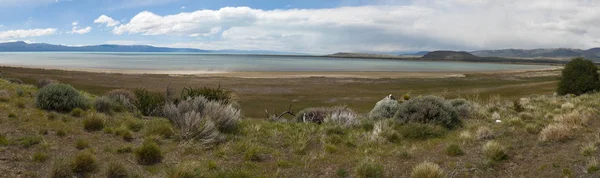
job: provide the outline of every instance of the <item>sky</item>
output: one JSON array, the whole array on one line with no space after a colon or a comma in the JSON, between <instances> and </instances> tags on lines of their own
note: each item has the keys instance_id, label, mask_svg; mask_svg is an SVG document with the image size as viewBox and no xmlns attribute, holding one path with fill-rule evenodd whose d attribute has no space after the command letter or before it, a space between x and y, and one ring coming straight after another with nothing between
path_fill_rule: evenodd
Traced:
<instances>
[{"instance_id":1,"label":"sky","mask_svg":"<svg viewBox=\"0 0 600 178\"><path fill-rule=\"evenodd\" d=\"M470 50L521 48L525 49L544 48L577 48L586 49L600 46L600 1L592 0L380 0L171 0L0 0L0 42L15 41L25 41L31 43L48 43L74 46L103 44L146 45L194 48L212 50L230 49L247 50L261 50L321 54L340 52L369 52L388 53L436 50Z\"/></svg>"}]
</instances>

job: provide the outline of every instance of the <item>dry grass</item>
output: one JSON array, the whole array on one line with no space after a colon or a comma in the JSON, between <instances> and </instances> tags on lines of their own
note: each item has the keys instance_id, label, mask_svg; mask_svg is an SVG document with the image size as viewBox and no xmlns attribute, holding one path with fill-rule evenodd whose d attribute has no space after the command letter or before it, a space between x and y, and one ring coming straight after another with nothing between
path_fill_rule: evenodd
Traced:
<instances>
[{"instance_id":1,"label":"dry grass","mask_svg":"<svg viewBox=\"0 0 600 178\"><path fill-rule=\"evenodd\" d=\"M554 142L561 141L565 141L571 138L573 130L572 126L562 123L554 123L547 126L541 130L539 136L539 140L543 142L551 141Z\"/></svg>"},{"instance_id":2,"label":"dry grass","mask_svg":"<svg viewBox=\"0 0 600 178\"><path fill-rule=\"evenodd\" d=\"M411 173L410 176L412 178L441 178L445 177L444 171L440 168L440 166L436 164L431 162L426 161L419 164L413 168Z\"/></svg>"}]
</instances>

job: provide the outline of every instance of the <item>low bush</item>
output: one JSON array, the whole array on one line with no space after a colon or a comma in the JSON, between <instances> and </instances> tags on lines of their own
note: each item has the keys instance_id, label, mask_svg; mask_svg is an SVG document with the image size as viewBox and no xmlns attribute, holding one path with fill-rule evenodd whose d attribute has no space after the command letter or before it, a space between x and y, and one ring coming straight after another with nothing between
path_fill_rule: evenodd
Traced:
<instances>
[{"instance_id":1,"label":"low bush","mask_svg":"<svg viewBox=\"0 0 600 178\"><path fill-rule=\"evenodd\" d=\"M329 109L329 116L325 118L324 122L336 125L338 125L346 127L356 126L356 125L360 124L360 122L357 117L358 117L358 114L353 110L348 107L344 106L338 106L330 108Z\"/></svg>"},{"instance_id":2,"label":"low bush","mask_svg":"<svg viewBox=\"0 0 600 178\"><path fill-rule=\"evenodd\" d=\"M482 151L485 157L489 159L491 161L499 161L504 160L508 158L508 155L507 155L504 147L500 145L501 144L495 141L489 141L482 147Z\"/></svg>"},{"instance_id":3,"label":"low bush","mask_svg":"<svg viewBox=\"0 0 600 178\"><path fill-rule=\"evenodd\" d=\"M59 137L63 137L66 136L67 132L64 130L61 129L56 131L56 135Z\"/></svg>"},{"instance_id":4,"label":"low bush","mask_svg":"<svg viewBox=\"0 0 600 178\"><path fill-rule=\"evenodd\" d=\"M536 134L540 132L541 128L541 127L536 124L534 124L528 123L530 124L526 124L525 127L526 132L527 132L531 134Z\"/></svg>"},{"instance_id":5,"label":"low bush","mask_svg":"<svg viewBox=\"0 0 600 178\"><path fill-rule=\"evenodd\" d=\"M384 173L383 166L372 161L363 161L359 163L355 169L355 174L356 172L357 177L368 178L380 178L384 176Z\"/></svg>"},{"instance_id":6,"label":"low bush","mask_svg":"<svg viewBox=\"0 0 600 178\"><path fill-rule=\"evenodd\" d=\"M160 147L155 143L151 141L145 141L139 148L135 149L135 155L138 163L142 165L151 165L159 163L162 161L163 157Z\"/></svg>"},{"instance_id":7,"label":"low bush","mask_svg":"<svg viewBox=\"0 0 600 178\"><path fill-rule=\"evenodd\" d=\"M134 93L137 99L137 101L135 104L136 108L145 116L157 116L161 115L160 111L160 107L164 105L165 101L165 99L161 94L157 93L153 93L145 89L135 89Z\"/></svg>"},{"instance_id":8,"label":"low bush","mask_svg":"<svg viewBox=\"0 0 600 178\"><path fill-rule=\"evenodd\" d=\"M49 175L53 178L67 178L74 177L74 174L72 170L71 166L67 161L60 159L54 162L51 175Z\"/></svg>"},{"instance_id":9,"label":"low bush","mask_svg":"<svg viewBox=\"0 0 600 178\"><path fill-rule=\"evenodd\" d=\"M94 114L89 116L83 121L84 129L89 132L99 131L103 129L105 125L105 117L99 114Z\"/></svg>"},{"instance_id":10,"label":"low bush","mask_svg":"<svg viewBox=\"0 0 600 178\"><path fill-rule=\"evenodd\" d=\"M383 119L390 118L394 117L394 116L400 107L400 102L396 101L391 95L377 102L374 108L369 112L368 117L372 119Z\"/></svg>"},{"instance_id":11,"label":"low bush","mask_svg":"<svg viewBox=\"0 0 600 178\"><path fill-rule=\"evenodd\" d=\"M166 139L168 138L172 138L175 134L175 132L171 124L168 120L160 119L152 119L147 122L144 133L146 136L150 136L154 135L159 136Z\"/></svg>"},{"instance_id":12,"label":"low bush","mask_svg":"<svg viewBox=\"0 0 600 178\"><path fill-rule=\"evenodd\" d=\"M186 100L190 98L201 97L202 97L210 101L213 101L218 102L224 104L228 104L232 103L235 97L235 95L230 91L225 90L223 89L219 86L218 88L211 88L207 87L197 88L187 87L182 90L182 93L180 99L182 100Z\"/></svg>"},{"instance_id":13,"label":"low bush","mask_svg":"<svg viewBox=\"0 0 600 178\"><path fill-rule=\"evenodd\" d=\"M323 123L328 116L330 111L329 112L329 108L323 107L319 107L317 108L307 108L302 110L296 114L296 120L299 122L306 122Z\"/></svg>"},{"instance_id":14,"label":"low bush","mask_svg":"<svg viewBox=\"0 0 600 178\"><path fill-rule=\"evenodd\" d=\"M464 99L451 99L453 100L449 100L449 102L452 106L457 112L460 118L465 119L469 119L473 113L475 108L472 103Z\"/></svg>"},{"instance_id":15,"label":"low bush","mask_svg":"<svg viewBox=\"0 0 600 178\"><path fill-rule=\"evenodd\" d=\"M72 110L75 108L87 109L88 107L87 99L78 91L69 85L63 84L53 84L40 89L37 94L35 99L37 107L42 109L63 112L67 112Z\"/></svg>"},{"instance_id":16,"label":"low bush","mask_svg":"<svg viewBox=\"0 0 600 178\"><path fill-rule=\"evenodd\" d=\"M426 140L424 139L436 138L444 136L447 132L447 129L441 126L431 124L413 123L407 123L402 125L399 129L397 129L400 134L401 134L403 138L411 139Z\"/></svg>"},{"instance_id":17,"label":"low bush","mask_svg":"<svg viewBox=\"0 0 600 178\"><path fill-rule=\"evenodd\" d=\"M459 145L455 144L452 144L448 145L445 149L445 151L446 155L451 156L459 156L464 155L464 151L461 149Z\"/></svg>"},{"instance_id":18,"label":"low bush","mask_svg":"<svg viewBox=\"0 0 600 178\"><path fill-rule=\"evenodd\" d=\"M61 83L56 80L50 79L41 79L39 80L38 81L37 85L38 89L39 89L52 84Z\"/></svg>"},{"instance_id":19,"label":"low bush","mask_svg":"<svg viewBox=\"0 0 600 178\"><path fill-rule=\"evenodd\" d=\"M82 139L78 139L76 142L76 146L75 146L77 149L82 150L90 147L89 142L86 142L88 141Z\"/></svg>"},{"instance_id":20,"label":"low bush","mask_svg":"<svg viewBox=\"0 0 600 178\"><path fill-rule=\"evenodd\" d=\"M94 102L94 107L98 112L110 114L116 106L116 103L112 100L109 98L105 96L101 96L103 97L98 97Z\"/></svg>"},{"instance_id":21,"label":"low bush","mask_svg":"<svg viewBox=\"0 0 600 178\"><path fill-rule=\"evenodd\" d=\"M84 112L83 110L79 108L74 108L76 109L73 109L70 113L71 116L76 117L81 117L85 114L85 110Z\"/></svg>"},{"instance_id":22,"label":"low bush","mask_svg":"<svg viewBox=\"0 0 600 178\"><path fill-rule=\"evenodd\" d=\"M579 95L590 92L598 90L599 81L598 69L592 61L579 57L573 59L568 63L567 63L562 71L562 77L559 83L559 86L556 92L560 95L571 94Z\"/></svg>"},{"instance_id":23,"label":"low bush","mask_svg":"<svg viewBox=\"0 0 600 178\"><path fill-rule=\"evenodd\" d=\"M115 162L111 162L108 166L106 170L106 177L109 178L126 178L130 177L130 174L126 167L120 163Z\"/></svg>"},{"instance_id":24,"label":"low bush","mask_svg":"<svg viewBox=\"0 0 600 178\"><path fill-rule=\"evenodd\" d=\"M140 121L139 119L133 118L128 118L125 122L125 124L129 129L130 130L134 132L139 132L144 126L144 122Z\"/></svg>"},{"instance_id":25,"label":"low bush","mask_svg":"<svg viewBox=\"0 0 600 178\"><path fill-rule=\"evenodd\" d=\"M128 110L128 111L133 112L137 110L136 105L137 102L138 104L138 100L136 94L131 91L123 89L118 89L107 92L104 96L108 98L112 101L116 103L115 107L113 108L115 109L123 107Z\"/></svg>"},{"instance_id":26,"label":"low bush","mask_svg":"<svg viewBox=\"0 0 600 178\"><path fill-rule=\"evenodd\" d=\"M560 123L554 123L547 126L540 131L539 136L539 140L543 142L551 141L552 142L556 142L565 141L571 138L572 134L572 127L566 124Z\"/></svg>"},{"instance_id":27,"label":"low bush","mask_svg":"<svg viewBox=\"0 0 600 178\"><path fill-rule=\"evenodd\" d=\"M443 126L447 128L453 128L459 126L461 123L458 114L454 108L447 102L442 98L434 96L427 96L423 97L419 97L408 101L401 104L399 108L394 117L397 120L402 123L426 123L439 125Z\"/></svg>"},{"instance_id":28,"label":"low bush","mask_svg":"<svg viewBox=\"0 0 600 178\"><path fill-rule=\"evenodd\" d=\"M415 166L412 170L411 175L410 173L410 178L441 178L445 177L444 172L440 167L440 166L436 164L431 162L425 161Z\"/></svg>"},{"instance_id":29,"label":"low bush","mask_svg":"<svg viewBox=\"0 0 600 178\"><path fill-rule=\"evenodd\" d=\"M20 85L25 83L20 79L14 78L7 78L4 80L6 80L11 83L15 84L19 84Z\"/></svg>"},{"instance_id":30,"label":"low bush","mask_svg":"<svg viewBox=\"0 0 600 178\"><path fill-rule=\"evenodd\" d=\"M91 152L87 151L82 151L84 152L81 152L75 157L71 163L71 167L73 172L84 177L85 177L98 171L99 165L95 157Z\"/></svg>"}]
</instances>

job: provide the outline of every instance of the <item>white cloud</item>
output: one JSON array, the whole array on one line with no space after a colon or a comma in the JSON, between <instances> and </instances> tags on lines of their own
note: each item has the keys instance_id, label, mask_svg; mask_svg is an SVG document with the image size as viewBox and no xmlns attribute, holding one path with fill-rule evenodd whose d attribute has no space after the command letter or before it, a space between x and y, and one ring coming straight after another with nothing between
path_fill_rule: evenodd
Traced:
<instances>
[{"instance_id":1,"label":"white cloud","mask_svg":"<svg viewBox=\"0 0 600 178\"><path fill-rule=\"evenodd\" d=\"M382 52L441 49L460 50L468 50L502 48L527 48L566 47L587 48L600 46L600 10L600 1L572 0L558 0L554 1L538 0L523 1L513 0L423 0L405 4L342 7L325 9L290 9L264 10L245 7L227 7L216 10L206 10L162 16L147 11L141 12L130 19L128 23L114 26L113 34L164 35L198 37L195 41L177 43L169 46L184 47L195 47L209 49L257 49L325 53L341 51L378 51ZM380 4L389 0L378 0ZM211 37L210 41L202 39Z\"/></svg>"},{"instance_id":2,"label":"white cloud","mask_svg":"<svg viewBox=\"0 0 600 178\"><path fill-rule=\"evenodd\" d=\"M180 9L185 9L186 7L185 6L181 6Z\"/></svg>"},{"instance_id":3,"label":"white cloud","mask_svg":"<svg viewBox=\"0 0 600 178\"><path fill-rule=\"evenodd\" d=\"M94 19L94 23L104 24L109 27L112 27L120 24L120 22L115 20L114 19L110 17L105 15L100 15L95 21Z\"/></svg>"},{"instance_id":4,"label":"white cloud","mask_svg":"<svg viewBox=\"0 0 600 178\"><path fill-rule=\"evenodd\" d=\"M78 21L74 21L73 23L72 21L72 26L77 26L78 25Z\"/></svg>"},{"instance_id":5,"label":"white cloud","mask_svg":"<svg viewBox=\"0 0 600 178\"><path fill-rule=\"evenodd\" d=\"M114 40L110 41L107 41L103 44L107 44L124 45L136 45L147 44L144 42L137 41L123 40Z\"/></svg>"},{"instance_id":6,"label":"white cloud","mask_svg":"<svg viewBox=\"0 0 600 178\"><path fill-rule=\"evenodd\" d=\"M0 31L0 39L14 39L23 38L34 37L50 35L56 34L57 30L53 28L48 28L44 29L34 29L22 30L24 29L16 30Z\"/></svg>"},{"instance_id":7,"label":"white cloud","mask_svg":"<svg viewBox=\"0 0 600 178\"><path fill-rule=\"evenodd\" d=\"M85 34L91 32L92 28L88 26L89 27L81 28L78 26L79 22L78 21L74 21L73 23L72 21L72 30L69 32L67 33L74 34Z\"/></svg>"}]
</instances>

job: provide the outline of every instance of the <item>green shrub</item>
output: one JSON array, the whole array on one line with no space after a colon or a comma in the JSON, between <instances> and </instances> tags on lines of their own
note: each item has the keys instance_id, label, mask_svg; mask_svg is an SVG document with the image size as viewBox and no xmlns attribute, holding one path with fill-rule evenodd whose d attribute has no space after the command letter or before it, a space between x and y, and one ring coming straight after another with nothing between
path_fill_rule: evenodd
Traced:
<instances>
[{"instance_id":1,"label":"green shrub","mask_svg":"<svg viewBox=\"0 0 600 178\"><path fill-rule=\"evenodd\" d=\"M85 110L84 112L83 110L79 108L74 108L76 109L73 109L70 113L71 116L76 117L81 117L85 114Z\"/></svg>"},{"instance_id":2,"label":"green shrub","mask_svg":"<svg viewBox=\"0 0 600 178\"><path fill-rule=\"evenodd\" d=\"M18 138L16 141L17 144L25 148L28 148L35 145L39 144L43 140L42 137L38 136L23 136L25 137Z\"/></svg>"},{"instance_id":3,"label":"green shrub","mask_svg":"<svg viewBox=\"0 0 600 178\"><path fill-rule=\"evenodd\" d=\"M464 155L464 151L461 149L459 145L455 144L452 144L448 145L445 149L445 153L450 156L459 156Z\"/></svg>"},{"instance_id":4,"label":"green shrub","mask_svg":"<svg viewBox=\"0 0 600 178\"><path fill-rule=\"evenodd\" d=\"M505 151L505 148L495 141L489 141L483 146L482 150L484 154L485 157L492 161L499 161L504 160L508 158L508 156Z\"/></svg>"},{"instance_id":5,"label":"green shrub","mask_svg":"<svg viewBox=\"0 0 600 178\"><path fill-rule=\"evenodd\" d=\"M362 161L355 169L355 170L357 177L368 178L379 178L383 177L383 166L379 164L375 163L371 161Z\"/></svg>"},{"instance_id":6,"label":"green shrub","mask_svg":"<svg viewBox=\"0 0 600 178\"><path fill-rule=\"evenodd\" d=\"M38 151L34 153L32 157L32 160L35 162L41 163L46 161L49 157L46 153Z\"/></svg>"},{"instance_id":7,"label":"green shrub","mask_svg":"<svg viewBox=\"0 0 600 178\"><path fill-rule=\"evenodd\" d=\"M97 111L102 113L106 113L110 114L116 106L115 102L113 101L109 98L105 96L101 96L103 97L98 97L94 102L94 107L96 110Z\"/></svg>"},{"instance_id":8,"label":"green shrub","mask_svg":"<svg viewBox=\"0 0 600 178\"><path fill-rule=\"evenodd\" d=\"M15 84L19 84L20 85L25 83L20 79L14 78L7 78L4 80L6 80L11 83Z\"/></svg>"},{"instance_id":9,"label":"green shrub","mask_svg":"<svg viewBox=\"0 0 600 178\"><path fill-rule=\"evenodd\" d=\"M464 99L451 99L453 100L449 100L449 102L452 106L457 112L460 118L465 119L466 119L470 118L474 109L475 109L472 103Z\"/></svg>"},{"instance_id":10,"label":"green shrub","mask_svg":"<svg viewBox=\"0 0 600 178\"><path fill-rule=\"evenodd\" d=\"M90 174L94 173L98 171L99 165L95 157L91 152L87 151L82 151L84 152L81 152L75 157L71 163L71 167L73 172L79 175L86 176Z\"/></svg>"},{"instance_id":11,"label":"green shrub","mask_svg":"<svg viewBox=\"0 0 600 178\"><path fill-rule=\"evenodd\" d=\"M182 93L180 99L182 100L186 100L190 98L194 98L200 96L210 101L213 101L218 102L224 104L231 104L235 97L233 93L229 91L223 89L222 90L220 86L217 88L213 88L205 87L199 88L185 87L182 91Z\"/></svg>"},{"instance_id":12,"label":"green shrub","mask_svg":"<svg viewBox=\"0 0 600 178\"><path fill-rule=\"evenodd\" d=\"M125 166L119 163L115 162L111 162L108 166L106 172L106 177L109 178L127 178L130 176L129 172Z\"/></svg>"},{"instance_id":13,"label":"green shrub","mask_svg":"<svg viewBox=\"0 0 600 178\"><path fill-rule=\"evenodd\" d=\"M41 79L39 80L38 81L37 85L38 89L39 89L52 84L61 83L57 81L52 79Z\"/></svg>"},{"instance_id":14,"label":"green shrub","mask_svg":"<svg viewBox=\"0 0 600 178\"><path fill-rule=\"evenodd\" d=\"M445 135L447 131L447 129L441 126L429 124L413 123L409 123L401 125L398 131L404 138L413 139L423 140L433 138L437 138Z\"/></svg>"},{"instance_id":15,"label":"green shrub","mask_svg":"<svg viewBox=\"0 0 600 178\"><path fill-rule=\"evenodd\" d=\"M568 62L562 71L562 77L558 85L557 93L561 95L570 94L580 95L586 93L598 90L599 82L599 76L597 72L597 68L593 62L580 57L572 59L569 63Z\"/></svg>"},{"instance_id":16,"label":"green shrub","mask_svg":"<svg viewBox=\"0 0 600 178\"><path fill-rule=\"evenodd\" d=\"M89 142L86 142L88 141L82 139L78 139L76 142L76 148L80 150L82 150L90 147Z\"/></svg>"},{"instance_id":17,"label":"green shrub","mask_svg":"<svg viewBox=\"0 0 600 178\"><path fill-rule=\"evenodd\" d=\"M400 102L396 101L391 95L377 102L374 108L369 112L368 117L372 119L383 119L390 118L394 117L394 116L400 107Z\"/></svg>"},{"instance_id":18,"label":"green shrub","mask_svg":"<svg viewBox=\"0 0 600 178\"><path fill-rule=\"evenodd\" d=\"M141 121L137 119L133 118L128 118L125 122L126 125L129 129L130 130L134 132L138 132L144 127L144 123Z\"/></svg>"},{"instance_id":19,"label":"green shrub","mask_svg":"<svg viewBox=\"0 0 600 178\"><path fill-rule=\"evenodd\" d=\"M125 146L123 146L117 149L116 152L121 154L125 153L129 153L133 152L133 148L131 146L127 145Z\"/></svg>"},{"instance_id":20,"label":"green shrub","mask_svg":"<svg viewBox=\"0 0 600 178\"><path fill-rule=\"evenodd\" d=\"M62 112L67 112L72 110L75 108L87 109L88 107L87 99L78 91L69 85L63 84L53 84L42 88L39 90L36 96L36 103L37 107L47 110L52 110Z\"/></svg>"},{"instance_id":21,"label":"green shrub","mask_svg":"<svg viewBox=\"0 0 600 178\"><path fill-rule=\"evenodd\" d=\"M96 114L95 114L85 118L83 122L84 126L84 129L89 132L99 131L103 129L105 125L105 119L102 115Z\"/></svg>"},{"instance_id":22,"label":"green shrub","mask_svg":"<svg viewBox=\"0 0 600 178\"><path fill-rule=\"evenodd\" d=\"M24 97L25 95L25 91L21 88L16 88L16 93L18 97Z\"/></svg>"},{"instance_id":23,"label":"green shrub","mask_svg":"<svg viewBox=\"0 0 600 178\"><path fill-rule=\"evenodd\" d=\"M155 143L151 141L145 141L139 148L135 149L135 155L138 163L142 165L151 165L159 163L162 161L163 157L160 147Z\"/></svg>"},{"instance_id":24,"label":"green shrub","mask_svg":"<svg viewBox=\"0 0 600 178\"><path fill-rule=\"evenodd\" d=\"M442 98L434 96L427 96L423 97L419 97L408 101L401 104L399 109L394 117L401 123L424 123L435 124L443 126L447 128L453 128L458 126L461 124L461 120L459 119L457 111L447 102Z\"/></svg>"},{"instance_id":25,"label":"green shrub","mask_svg":"<svg viewBox=\"0 0 600 178\"><path fill-rule=\"evenodd\" d=\"M445 177L443 170L441 169L439 165L426 161L419 164L413 168L411 174L410 173L410 178L441 178Z\"/></svg>"},{"instance_id":26,"label":"green shrub","mask_svg":"<svg viewBox=\"0 0 600 178\"><path fill-rule=\"evenodd\" d=\"M74 174L69 163L67 161L60 159L56 161L55 161L53 165L51 177L54 178L69 178L74 177Z\"/></svg>"},{"instance_id":27,"label":"green shrub","mask_svg":"<svg viewBox=\"0 0 600 178\"><path fill-rule=\"evenodd\" d=\"M135 104L136 108L145 116L156 116L160 115L160 107L165 103L165 99L164 98L161 94L157 93L152 93L145 89L135 89L134 93L137 99L137 101Z\"/></svg>"},{"instance_id":28,"label":"green shrub","mask_svg":"<svg viewBox=\"0 0 600 178\"><path fill-rule=\"evenodd\" d=\"M175 132L171 124L168 120L160 119L152 119L147 122L147 123L144 131L146 136L156 135L166 139L169 138L173 137L174 134L175 136Z\"/></svg>"}]
</instances>

